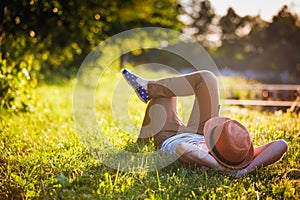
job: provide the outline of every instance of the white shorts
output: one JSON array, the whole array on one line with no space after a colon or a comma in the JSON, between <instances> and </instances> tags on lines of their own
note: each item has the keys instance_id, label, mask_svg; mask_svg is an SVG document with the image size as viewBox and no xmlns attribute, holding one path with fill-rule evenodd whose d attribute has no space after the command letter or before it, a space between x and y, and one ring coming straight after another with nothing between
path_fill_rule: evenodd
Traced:
<instances>
[{"instance_id":1,"label":"white shorts","mask_svg":"<svg viewBox=\"0 0 300 200\"><path fill-rule=\"evenodd\" d=\"M208 154L208 150L206 145L205 142L204 136L202 135L197 134L193 133L184 133L176 135L175 135L167 139L162 143L161 150L164 151L168 152L170 155L175 156L176 156L176 152L175 151L178 144L182 142L189 144L191 147L195 149L195 147L200 149L204 154Z\"/></svg>"}]
</instances>

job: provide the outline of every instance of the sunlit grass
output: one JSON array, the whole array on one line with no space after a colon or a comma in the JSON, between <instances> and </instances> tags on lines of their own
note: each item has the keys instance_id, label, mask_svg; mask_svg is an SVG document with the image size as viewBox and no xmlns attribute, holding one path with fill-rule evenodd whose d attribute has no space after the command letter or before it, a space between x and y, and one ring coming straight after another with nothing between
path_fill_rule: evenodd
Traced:
<instances>
[{"instance_id":1,"label":"sunlit grass","mask_svg":"<svg viewBox=\"0 0 300 200\"><path fill-rule=\"evenodd\" d=\"M236 107L227 107L223 108L225 114L240 121L247 126L252 135L253 144L258 145L278 139L285 139L289 145L289 149L286 155L278 163L247 175L239 179L232 179L226 175L212 171L206 172L179 167L174 163L162 169L135 173L122 172L116 168L109 168L99 159L82 143L75 127L72 112L72 98L74 86L74 81L70 81L60 85L41 85L36 89L37 103L34 112L13 114L14 113L0 113L0 196L4 199L24 199L28 198L55 199L259 199L300 199L300 180L299 154L300 140L300 116L296 114L277 112L278 113L263 112ZM134 144L143 118L145 106L135 95L125 95L127 85L121 85L122 78L118 71L108 71L103 77L95 93L95 106L96 116L101 132L118 148L134 152L150 152L154 150L153 144L142 146ZM192 100L188 98L180 100L180 113L186 121L190 110L184 108L188 106ZM111 98L121 102L125 101L126 107L116 108L117 116L111 110L118 102L112 103ZM124 93L113 94L115 86L119 82ZM159 76L148 74L152 77Z\"/></svg>"}]
</instances>

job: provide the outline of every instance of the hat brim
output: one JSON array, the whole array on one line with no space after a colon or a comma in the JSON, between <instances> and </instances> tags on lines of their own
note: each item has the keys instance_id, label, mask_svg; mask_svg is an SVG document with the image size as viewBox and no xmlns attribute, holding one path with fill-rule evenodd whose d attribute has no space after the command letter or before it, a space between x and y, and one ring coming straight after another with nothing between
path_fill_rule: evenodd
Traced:
<instances>
[{"instance_id":1,"label":"hat brim","mask_svg":"<svg viewBox=\"0 0 300 200\"><path fill-rule=\"evenodd\" d=\"M218 162L222 165L228 168L235 169L241 169L249 165L253 159L254 152L254 148L252 144L251 144L250 148L246 157L244 160L244 161L237 165L230 165L221 161L214 153L215 152L212 152L210 147L208 147L209 151Z\"/></svg>"},{"instance_id":2,"label":"hat brim","mask_svg":"<svg viewBox=\"0 0 300 200\"><path fill-rule=\"evenodd\" d=\"M249 165L253 158L254 152L254 148L252 144L252 142L250 148L243 162L242 162L237 165L230 165L226 163L225 163L218 158L212 150L214 148L211 146L210 137L211 139L210 134L212 134L212 129L223 124L227 121L232 120L232 119L225 117L216 117L209 119L205 124L203 131L204 136L205 138L205 142L208 148L210 153L219 163L228 168L236 169L240 169L245 167L248 165Z\"/></svg>"}]
</instances>

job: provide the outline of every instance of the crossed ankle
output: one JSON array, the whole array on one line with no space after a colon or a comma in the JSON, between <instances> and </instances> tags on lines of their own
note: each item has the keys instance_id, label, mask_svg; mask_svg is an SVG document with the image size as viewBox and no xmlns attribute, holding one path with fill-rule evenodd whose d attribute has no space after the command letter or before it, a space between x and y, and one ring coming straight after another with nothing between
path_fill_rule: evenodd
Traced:
<instances>
[{"instance_id":1,"label":"crossed ankle","mask_svg":"<svg viewBox=\"0 0 300 200\"><path fill-rule=\"evenodd\" d=\"M147 103L148 102L150 98L147 90L148 86L147 88L148 81L140 77L139 77L133 73L126 69L123 69L122 72L122 74L127 82L135 91L137 95L140 99L141 100L145 103Z\"/></svg>"}]
</instances>

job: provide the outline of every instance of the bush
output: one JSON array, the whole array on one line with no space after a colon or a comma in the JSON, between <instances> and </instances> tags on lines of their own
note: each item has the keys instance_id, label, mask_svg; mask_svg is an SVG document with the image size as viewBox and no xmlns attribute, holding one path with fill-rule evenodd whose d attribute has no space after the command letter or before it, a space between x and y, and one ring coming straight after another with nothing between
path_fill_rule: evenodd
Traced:
<instances>
[{"instance_id":1,"label":"bush","mask_svg":"<svg viewBox=\"0 0 300 200\"><path fill-rule=\"evenodd\" d=\"M33 58L32 56L28 56L26 59L19 62L8 62L8 60L2 59L0 57L0 110L5 109L12 111L32 111L33 109L32 103L33 97L31 89L35 87L37 83L37 80L34 75L31 71Z\"/></svg>"}]
</instances>

